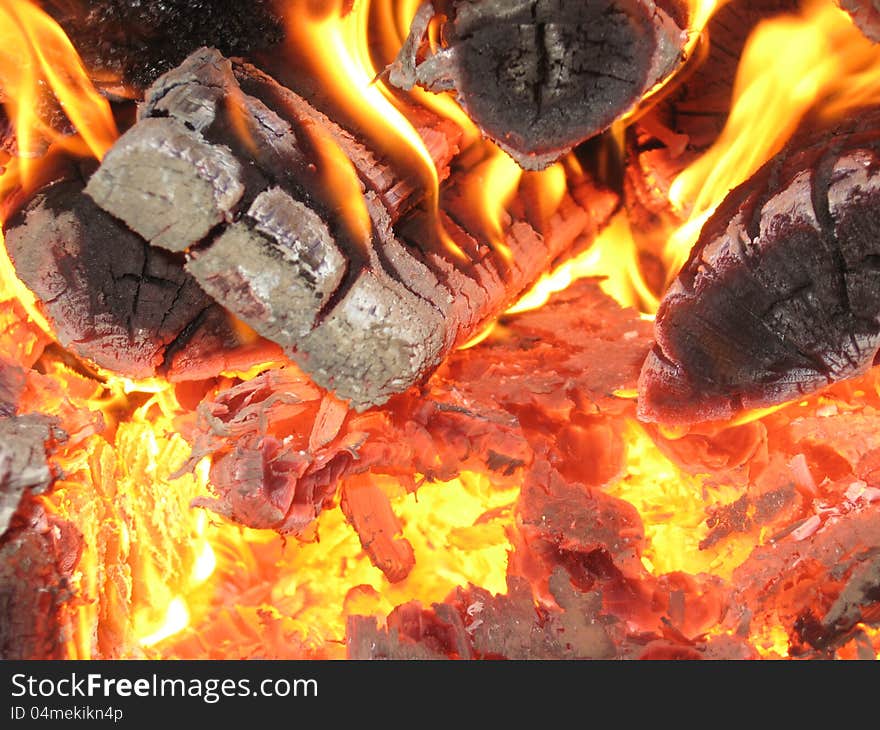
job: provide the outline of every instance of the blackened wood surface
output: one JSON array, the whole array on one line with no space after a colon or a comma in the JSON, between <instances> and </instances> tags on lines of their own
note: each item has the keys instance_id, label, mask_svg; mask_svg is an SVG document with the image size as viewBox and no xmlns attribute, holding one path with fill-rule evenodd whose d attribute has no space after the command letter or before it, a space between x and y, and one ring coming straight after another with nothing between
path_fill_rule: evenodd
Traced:
<instances>
[{"instance_id":1,"label":"blackened wood surface","mask_svg":"<svg viewBox=\"0 0 880 730\"><path fill-rule=\"evenodd\" d=\"M76 354L107 369L134 378L150 377L160 372L184 378L187 368L178 362L191 339L203 337L207 326L212 325L213 349L224 353L240 343L225 314L185 270L181 256L150 246L83 194L83 182L67 179L42 188L5 225L5 243L20 279L35 293L60 343ZM205 358L212 356L202 348Z\"/></svg>"},{"instance_id":2,"label":"blackened wood surface","mask_svg":"<svg viewBox=\"0 0 880 730\"><path fill-rule=\"evenodd\" d=\"M95 81L110 86L120 83L143 90L161 74L178 64L191 52L204 45L212 45L227 54L243 55L270 48L282 39L281 21L270 0L251 0L243 3L236 0L40 0L41 4L64 28Z\"/></svg>"},{"instance_id":3,"label":"blackened wood surface","mask_svg":"<svg viewBox=\"0 0 880 730\"><path fill-rule=\"evenodd\" d=\"M679 62L686 35L667 13L648 0L602 0L586 3L579 0L484 0L480 2L452 1L424 4L415 17L409 38L391 68L390 81L404 89L419 84L435 91L454 90L458 101L484 134L508 151L524 168L537 169L546 166L580 142L599 133L634 106L645 92L675 69ZM441 33L443 47L435 52L428 50L428 25L435 8L443 18Z\"/></svg>"},{"instance_id":4,"label":"blackened wood surface","mask_svg":"<svg viewBox=\"0 0 880 730\"><path fill-rule=\"evenodd\" d=\"M808 120L800 134L748 181L732 191L704 227L688 261L662 301L655 323L656 344L646 361L640 377L639 415L645 420L677 423L725 419L741 410L772 405L803 396L836 381L863 373L875 364L880 343L880 198L878 110L862 110L857 121L831 128L812 129Z\"/></svg>"}]
</instances>

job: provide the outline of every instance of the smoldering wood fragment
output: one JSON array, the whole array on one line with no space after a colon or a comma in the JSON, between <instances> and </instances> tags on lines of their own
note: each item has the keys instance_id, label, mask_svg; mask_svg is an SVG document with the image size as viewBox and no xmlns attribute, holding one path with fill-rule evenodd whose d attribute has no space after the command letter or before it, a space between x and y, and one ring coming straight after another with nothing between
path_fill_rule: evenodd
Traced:
<instances>
[{"instance_id":1,"label":"smoldering wood fragment","mask_svg":"<svg viewBox=\"0 0 880 730\"><path fill-rule=\"evenodd\" d=\"M0 418L0 536L5 532L25 493L36 495L45 492L53 482L55 475L47 457L65 437L54 419L35 414Z\"/></svg>"},{"instance_id":2,"label":"smoldering wood fragment","mask_svg":"<svg viewBox=\"0 0 880 730\"><path fill-rule=\"evenodd\" d=\"M599 133L634 106L646 91L678 67L685 39L683 30L666 11L649 0L604 0L590 3L535 0L484 0L479 3L449 0L423 4L414 18L410 34L390 72L390 82L406 90L417 84L434 91L453 90L459 103L486 136L492 139L527 169L542 169L580 142ZM436 14L440 20L441 49L433 51L428 40L429 26Z\"/></svg>"},{"instance_id":3,"label":"smoldering wood fragment","mask_svg":"<svg viewBox=\"0 0 880 730\"><path fill-rule=\"evenodd\" d=\"M767 407L814 392L832 383L862 374L875 364L880 346L880 282L877 205L880 198L878 171L877 109L863 110L858 119L831 129L806 126L791 142L748 181L732 191L704 227L687 263L664 297L655 322L656 343L642 369L639 387L639 417L647 421L686 423L727 419L744 409Z\"/></svg>"},{"instance_id":4,"label":"smoldering wood fragment","mask_svg":"<svg viewBox=\"0 0 880 730\"><path fill-rule=\"evenodd\" d=\"M880 540L876 510L869 503L854 509L850 508L823 522L811 535L801 538L791 535L767 545L756 547L748 559L734 572L733 581L736 591L731 604L752 632L760 632L763 627L782 626L789 635L792 655L825 657L851 638L851 632L859 621L871 619L877 600L877 559Z\"/></svg>"},{"instance_id":5,"label":"smoldering wood fragment","mask_svg":"<svg viewBox=\"0 0 880 730\"><path fill-rule=\"evenodd\" d=\"M167 367L166 358L180 351L219 306L204 293L194 278L184 271L181 257L150 246L83 195L83 184L77 180L62 180L37 191L27 204L5 223L5 243L18 275L36 295L60 343L75 353L100 366L129 377L141 378L176 369ZM229 337L222 345L234 350L235 337Z\"/></svg>"},{"instance_id":6,"label":"smoldering wood fragment","mask_svg":"<svg viewBox=\"0 0 880 730\"><path fill-rule=\"evenodd\" d=\"M864 34L866 37L875 42L880 42L880 4L875 0L837 0L837 4L851 16L854 22Z\"/></svg>"},{"instance_id":7,"label":"smoldering wood fragment","mask_svg":"<svg viewBox=\"0 0 880 730\"><path fill-rule=\"evenodd\" d=\"M218 48L222 53L246 56L261 50L268 50L283 39L281 16L269 0L256 0L245 4L229 0L41 0L41 4L59 23L70 38L94 80L100 85L113 89L120 85L142 90L162 74L179 63L191 52L202 46L209 45Z\"/></svg>"},{"instance_id":8,"label":"smoldering wood fragment","mask_svg":"<svg viewBox=\"0 0 880 730\"><path fill-rule=\"evenodd\" d=\"M84 548L82 536L73 525L49 513L35 501L30 500L15 517L10 527L0 538L0 625L0 660L53 660L74 658L75 654L70 645L70 638L74 633L76 591L72 582Z\"/></svg>"},{"instance_id":9,"label":"smoldering wood fragment","mask_svg":"<svg viewBox=\"0 0 880 730\"><path fill-rule=\"evenodd\" d=\"M25 385L26 372L19 364L0 355L0 418L6 418L15 414L21 393Z\"/></svg>"},{"instance_id":10,"label":"smoldering wood fragment","mask_svg":"<svg viewBox=\"0 0 880 730\"><path fill-rule=\"evenodd\" d=\"M389 499L380 486L372 481L367 475L356 475L342 484L340 507L357 532L364 548L370 556L372 563L381 569L391 583L399 582L407 577L415 563L415 557L411 544L402 535L402 526L392 509Z\"/></svg>"}]
</instances>

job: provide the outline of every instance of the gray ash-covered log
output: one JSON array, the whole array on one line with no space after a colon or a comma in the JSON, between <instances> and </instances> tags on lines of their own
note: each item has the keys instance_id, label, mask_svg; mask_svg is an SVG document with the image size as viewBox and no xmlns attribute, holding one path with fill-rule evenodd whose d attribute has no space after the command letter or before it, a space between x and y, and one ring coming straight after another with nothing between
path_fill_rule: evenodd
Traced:
<instances>
[{"instance_id":1,"label":"gray ash-covered log","mask_svg":"<svg viewBox=\"0 0 880 730\"><path fill-rule=\"evenodd\" d=\"M732 191L704 227L686 265L663 298L655 323L656 345L647 358L640 377L639 415L643 420L680 423L727 419L740 411L774 405L814 392L833 382L859 375L877 363L880 338L880 218L877 213L880 202L880 109L861 109L856 120L828 127L809 119L789 144L748 181Z\"/></svg>"},{"instance_id":2,"label":"gray ash-covered log","mask_svg":"<svg viewBox=\"0 0 880 730\"><path fill-rule=\"evenodd\" d=\"M686 39L687 16L676 2L655 3L650 0L601 0L597 2L546 0L438 0L424 3L413 20L409 37L389 72L391 82L406 90L417 84L433 91L454 91L459 103L485 135L504 149L526 169L539 169L551 163L579 143L599 133L634 107L645 93L680 66ZM439 21L440 47L433 47L431 23Z\"/></svg>"},{"instance_id":3,"label":"gray ash-covered log","mask_svg":"<svg viewBox=\"0 0 880 730\"><path fill-rule=\"evenodd\" d=\"M595 192L590 212L566 195L548 230L539 231L524 221L511 224L504 250L495 250L467 230L450 234L469 255L466 260L439 235L430 216L411 210L425 194L309 103L248 64L226 60L214 49L201 49L151 87L139 111L139 121L117 141L85 188L96 203L154 246L187 254L187 268L207 293L259 333L282 346L318 382L361 409L381 403L427 377L451 349L469 339L487 320L501 312L558 257L578 246L585 247L609 216L617 199L586 180L581 183ZM440 179L455 150L454 144L435 145ZM399 219L421 220L416 234ZM392 226L409 229L404 246ZM513 265L504 255L513 251Z\"/></svg>"}]
</instances>

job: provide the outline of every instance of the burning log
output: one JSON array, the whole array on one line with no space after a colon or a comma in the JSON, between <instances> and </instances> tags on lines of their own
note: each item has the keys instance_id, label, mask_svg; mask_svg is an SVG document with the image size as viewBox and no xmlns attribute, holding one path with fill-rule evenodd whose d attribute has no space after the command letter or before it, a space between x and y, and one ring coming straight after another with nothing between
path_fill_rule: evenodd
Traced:
<instances>
[{"instance_id":1,"label":"burning log","mask_svg":"<svg viewBox=\"0 0 880 730\"><path fill-rule=\"evenodd\" d=\"M202 50L152 86L141 109L139 122L120 138L90 180L85 191L100 205L153 245L188 254L187 267L205 291L264 336L280 344L314 379L360 409L379 404L428 376L451 349L464 342L509 304L561 254L588 243L613 210L614 198L585 180L581 185L596 192L590 214L566 195L548 230L539 232L524 221L514 222L500 250L492 251L463 228L448 235L473 257L462 262L423 217L413 214L400 231L412 247L403 246L390 226L414 203L415 190L395 183L394 172L328 118L251 66L225 60L216 51ZM446 160L454 147L437 145ZM335 181L332 170L343 170Z\"/></svg>"},{"instance_id":2,"label":"burning log","mask_svg":"<svg viewBox=\"0 0 880 730\"><path fill-rule=\"evenodd\" d=\"M0 660L35 659L66 659L70 655L67 646L75 632L76 613L73 605L76 595L72 585L73 576L84 548L83 538L71 524L51 514L35 501L29 499L24 508L14 519L11 526L0 538L0 620Z\"/></svg>"},{"instance_id":3,"label":"burning log","mask_svg":"<svg viewBox=\"0 0 880 730\"><path fill-rule=\"evenodd\" d=\"M867 38L875 42L880 42L880 4L875 0L837 0L838 5L849 13L855 23Z\"/></svg>"},{"instance_id":4,"label":"burning log","mask_svg":"<svg viewBox=\"0 0 880 730\"><path fill-rule=\"evenodd\" d=\"M833 128L811 129L810 125L746 183L733 190L706 224L690 258L662 301L655 325L656 344L643 366L639 384L639 415L643 420L680 423L727 419L742 410L779 404L864 372L875 364L880 346L880 311L876 206L880 179L876 174L878 113L876 109L862 112L858 121Z\"/></svg>"},{"instance_id":5,"label":"burning log","mask_svg":"<svg viewBox=\"0 0 880 730\"><path fill-rule=\"evenodd\" d=\"M18 275L38 297L60 343L81 357L100 366L132 378L146 378L161 372L175 378L192 376L190 364L196 359L186 348L199 347L200 369L214 365L242 342L225 314L184 270L178 256L150 246L94 204L83 192L83 182L63 179L42 188L5 225L5 243ZM267 353L275 348L267 344Z\"/></svg>"},{"instance_id":6,"label":"burning log","mask_svg":"<svg viewBox=\"0 0 880 730\"><path fill-rule=\"evenodd\" d=\"M604 0L590 3L511 0L425 2L414 18L408 39L390 70L390 82L406 90L418 84L434 91L454 90L458 101L484 134L510 154L525 169L542 169L584 140L598 134L636 105L645 93L679 67L685 39L680 9L671 3L656 5L650 0ZM430 39L437 29L431 24L438 19L442 48L435 50Z\"/></svg>"}]
</instances>

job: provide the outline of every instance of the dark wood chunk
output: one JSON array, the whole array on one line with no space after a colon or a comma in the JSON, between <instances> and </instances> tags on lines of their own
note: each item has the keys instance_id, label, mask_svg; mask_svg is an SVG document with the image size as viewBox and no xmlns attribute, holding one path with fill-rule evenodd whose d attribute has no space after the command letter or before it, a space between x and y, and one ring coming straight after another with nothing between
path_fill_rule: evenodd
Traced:
<instances>
[{"instance_id":1,"label":"dark wood chunk","mask_svg":"<svg viewBox=\"0 0 880 730\"><path fill-rule=\"evenodd\" d=\"M390 71L390 82L407 90L417 83L433 91L454 90L458 101L484 134L512 155L523 168L539 169L553 162L578 143L601 132L638 102L644 93L678 67L686 34L664 10L647 0L601 0L597 2L546 0L484 0L478 3L452 0L439 3L425 3L415 16L410 35ZM443 17L441 29L442 48L433 53L428 47L428 27L435 13Z\"/></svg>"},{"instance_id":2,"label":"dark wood chunk","mask_svg":"<svg viewBox=\"0 0 880 730\"><path fill-rule=\"evenodd\" d=\"M16 362L0 356L0 418L5 418L15 414L20 395L25 385L26 371Z\"/></svg>"},{"instance_id":3,"label":"dark wood chunk","mask_svg":"<svg viewBox=\"0 0 880 730\"><path fill-rule=\"evenodd\" d=\"M855 23L867 38L875 42L880 42L880 2L877 0L836 0L838 5L849 13Z\"/></svg>"},{"instance_id":4,"label":"dark wood chunk","mask_svg":"<svg viewBox=\"0 0 880 730\"><path fill-rule=\"evenodd\" d=\"M111 89L121 84L137 90L144 89L160 75L179 63L191 52L204 45L217 47L222 53L243 56L270 48L283 39L282 20L270 0L252 0L245 4L231 0L41 0L41 4L60 24L70 38L96 82Z\"/></svg>"},{"instance_id":5,"label":"dark wood chunk","mask_svg":"<svg viewBox=\"0 0 880 730\"><path fill-rule=\"evenodd\" d=\"M166 369L166 356L181 349L196 332L210 310L219 308L184 270L181 257L150 246L101 209L83 193L83 184L77 181L62 181L44 188L32 197L28 205L5 224L6 244L19 276L35 293L63 346L100 366L134 378L148 377ZM237 344L231 337L224 346Z\"/></svg>"},{"instance_id":6,"label":"dark wood chunk","mask_svg":"<svg viewBox=\"0 0 880 730\"><path fill-rule=\"evenodd\" d=\"M48 512L37 501L29 500L0 541L0 660L54 660L74 658L72 646L78 615L77 597L73 582L84 547L82 536L73 525Z\"/></svg>"},{"instance_id":7,"label":"dark wood chunk","mask_svg":"<svg viewBox=\"0 0 880 730\"><path fill-rule=\"evenodd\" d=\"M51 418L35 414L0 418L0 536L5 532L25 493L40 494L46 491L53 481L55 475L47 460L48 454L66 437Z\"/></svg>"},{"instance_id":8,"label":"dark wood chunk","mask_svg":"<svg viewBox=\"0 0 880 730\"><path fill-rule=\"evenodd\" d=\"M740 410L775 405L816 391L831 383L863 373L875 364L880 346L880 216L880 185L876 110L863 111L857 120L830 130L809 126L751 179L731 192L703 229L688 261L662 301L655 323L656 344L645 363L640 378L639 416L645 420L678 423L728 419Z\"/></svg>"}]
</instances>

